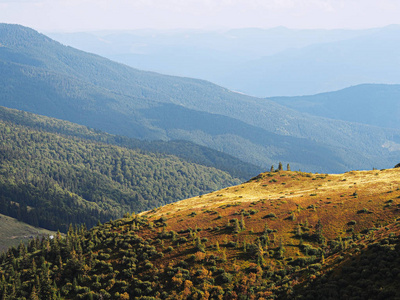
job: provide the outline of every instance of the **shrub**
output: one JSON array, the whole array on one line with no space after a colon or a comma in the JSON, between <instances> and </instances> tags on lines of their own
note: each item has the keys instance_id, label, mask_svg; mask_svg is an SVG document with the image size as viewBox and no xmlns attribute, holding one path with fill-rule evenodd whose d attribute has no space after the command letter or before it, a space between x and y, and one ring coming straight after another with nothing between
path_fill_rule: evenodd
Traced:
<instances>
[{"instance_id":1,"label":"shrub","mask_svg":"<svg viewBox=\"0 0 400 300\"><path fill-rule=\"evenodd\" d=\"M266 215L262 218L276 218L276 215L274 213L270 213Z\"/></svg>"},{"instance_id":2,"label":"shrub","mask_svg":"<svg viewBox=\"0 0 400 300\"><path fill-rule=\"evenodd\" d=\"M180 237L178 241L180 243L186 243L187 241L188 240L184 237Z\"/></svg>"},{"instance_id":3,"label":"shrub","mask_svg":"<svg viewBox=\"0 0 400 300\"><path fill-rule=\"evenodd\" d=\"M236 247L237 245L237 243L233 241L229 241L226 245L228 247Z\"/></svg>"},{"instance_id":4,"label":"shrub","mask_svg":"<svg viewBox=\"0 0 400 300\"><path fill-rule=\"evenodd\" d=\"M216 281L220 283L229 283L231 282L233 277L232 274L226 273L224 270L224 272L216 277Z\"/></svg>"},{"instance_id":5,"label":"shrub","mask_svg":"<svg viewBox=\"0 0 400 300\"><path fill-rule=\"evenodd\" d=\"M171 246L170 246L164 251L167 253L172 252L173 251L173 247Z\"/></svg>"}]
</instances>

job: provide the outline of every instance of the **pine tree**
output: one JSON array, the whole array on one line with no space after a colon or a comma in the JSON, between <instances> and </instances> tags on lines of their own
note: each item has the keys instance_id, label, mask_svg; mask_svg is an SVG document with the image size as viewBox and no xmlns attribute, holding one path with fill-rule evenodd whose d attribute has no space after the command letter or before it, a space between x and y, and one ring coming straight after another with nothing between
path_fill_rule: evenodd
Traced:
<instances>
[{"instance_id":1,"label":"pine tree","mask_svg":"<svg viewBox=\"0 0 400 300\"><path fill-rule=\"evenodd\" d=\"M269 231L268 229L268 225L269 224L265 223L264 228L264 233L262 234L267 235L268 235Z\"/></svg>"},{"instance_id":2,"label":"pine tree","mask_svg":"<svg viewBox=\"0 0 400 300\"><path fill-rule=\"evenodd\" d=\"M225 262L227 261L226 253L225 248L222 252L222 261Z\"/></svg>"},{"instance_id":3,"label":"pine tree","mask_svg":"<svg viewBox=\"0 0 400 300\"><path fill-rule=\"evenodd\" d=\"M49 265L45 262L41 267L40 282L41 289L40 294L43 299L53 299L53 288L52 281L50 277Z\"/></svg>"},{"instance_id":4,"label":"pine tree","mask_svg":"<svg viewBox=\"0 0 400 300\"><path fill-rule=\"evenodd\" d=\"M258 240L256 253L257 261L258 264L263 264L264 262L264 256L265 252L263 247L260 241L261 240Z\"/></svg>"},{"instance_id":5,"label":"pine tree","mask_svg":"<svg viewBox=\"0 0 400 300\"><path fill-rule=\"evenodd\" d=\"M217 240L215 246L217 251L221 250L220 249L218 241Z\"/></svg>"},{"instance_id":6,"label":"pine tree","mask_svg":"<svg viewBox=\"0 0 400 300\"><path fill-rule=\"evenodd\" d=\"M29 299L30 300L40 300L39 296L38 295L36 286L34 285L31 292Z\"/></svg>"},{"instance_id":7,"label":"pine tree","mask_svg":"<svg viewBox=\"0 0 400 300\"><path fill-rule=\"evenodd\" d=\"M241 228L239 222L239 220L237 219L233 219L235 220L234 223L234 233L239 233Z\"/></svg>"},{"instance_id":8,"label":"pine tree","mask_svg":"<svg viewBox=\"0 0 400 300\"><path fill-rule=\"evenodd\" d=\"M284 251L285 253L285 249L284 247L282 238L280 238L279 244L278 255L279 253L279 258L282 259L283 257Z\"/></svg>"},{"instance_id":9,"label":"pine tree","mask_svg":"<svg viewBox=\"0 0 400 300\"><path fill-rule=\"evenodd\" d=\"M324 244L325 240L325 237L323 235L323 227L321 221L322 220L318 220L318 221L315 227L315 232L316 238L318 243L323 244Z\"/></svg>"},{"instance_id":10,"label":"pine tree","mask_svg":"<svg viewBox=\"0 0 400 300\"><path fill-rule=\"evenodd\" d=\"M296 230L296 235L297 237L301 237L302 235L302 230L300 224L298 224Z\"/></svg>"}]
</instances>

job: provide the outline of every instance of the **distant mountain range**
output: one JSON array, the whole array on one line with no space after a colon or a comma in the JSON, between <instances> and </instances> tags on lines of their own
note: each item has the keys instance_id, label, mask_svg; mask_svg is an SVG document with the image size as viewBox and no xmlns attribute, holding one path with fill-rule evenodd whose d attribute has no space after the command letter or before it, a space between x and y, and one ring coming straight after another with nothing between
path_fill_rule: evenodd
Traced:
<instances>
[{"instance_id":1,"label":"distant mountain range","mask_svg":"<svg viewBox=\"0 0 400 300\"><path fill-rule=\"evenodd\" d=\"M274 96L290 96L305 95L331 91L363 83L377 83L400 84L400 55L397 50L400 46L400 25L392 25L387 27L362 30L321 30L317 29L303 30L280 27L268 29L247 28L224 31L173 30L169 31L144 30L130 31L113 31L70 33L48 33L51 37L67 45L98 54L134 67L168 74L206 79L231 89L259 97Z\"/></svg>"},{"instance_id":2,"label":"distant mountain range","mask_svg":"<svg viewBox=\"0 0 400 300\"><path fill-rule=\"evenodd\" d=\"M265 169L280 161L291 164L292 168L322 172L339 172L351 169L370 169L374 167L390 167L397 163L396 142L400 136L400 130L379 128L360 124L311 116L288 108L269 100L251 97L225 89L206 81L165 75L137 70L88 53L64 46L31 29L16 25L0 24L0 66L2 71L0 75L0 105L67 120L120 135L149 140L186 140L224 152Z\"/></svg>"},{"instance_id":3,"label":"distant mountain range","mask_svg":"<svg viewBox=\"0 0 400 300\"><path fill-rule=\"evenodd\" d=\"M291 97L281 97L267 98L293 109L314 115L328 118L361 123L376 126L400 129L400 85L364 84L351 87L338 91L307 96Z\"/></svg>"}]
</instances>

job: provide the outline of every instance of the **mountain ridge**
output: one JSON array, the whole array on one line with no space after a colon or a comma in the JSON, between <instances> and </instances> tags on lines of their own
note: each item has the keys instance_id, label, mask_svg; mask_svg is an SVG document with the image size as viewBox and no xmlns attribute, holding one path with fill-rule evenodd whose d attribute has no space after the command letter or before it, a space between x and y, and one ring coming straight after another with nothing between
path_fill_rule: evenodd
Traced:
<instances>
[{"instance_id":1,"label":"mountain ridge","mask_svg":"<svg viewBox=\"0 0 400 300\"><path fill-rule=\"evenodd\" d=\"M323 117L347 121L351 121L376 126L392 128L400 128L399 123L400 108L398 102L400 98L400 84L363 84L350 87L337 91L313 95L294 97L275 97L267 98L278 103L299 111Z\"/></svg>"},{"instance_id":2,"label":"mountain ridge","mask_svg":"<svg viewBox=\"0 0 400 300\"><path fill-rule=\"evenodd\" d=\"M281 27L266 29L254 28L234 29L226 31L165 31L150 30L144 33L139 31L123 32L52 33L48 33L53 38L80 49L98 54L140 69L156 71L161 73L206 79L230 89L261 97L289 95L293 96L317 93L341 89L351 85L368 82L385 83L396 83L396 66L397 56L394 49L398 48L398 39L399 25L390 25L385 27L356 30L334 29L330 30L316 29L292 29ZM193 66L188 70L187 65ZM313 54L307 56L308 51ZM391 57L390 61L384 59Z\"/></svg>"},{"instance_id":3,"label":"mountain ridge","mask_svg":"<svg viewBox=\"0 0 400 300\"><path fill-rule=\"evenodd\" d=\"M28 36L39 34L20 26L10 27L3 24L0 31L10 31L8 39L20 39L18 48L9 47L14 52L26 55L34 60L35 65L38 59L45 68L13 63L4 48L0 47L0 55L4 72L1 83L0 105L69 120L116 134L145 139L184 139L225 152L246 161L264 168L281 160L287 161L296 169L339 172L350 169L367 169L379 165L387 167L395 163L395 153L381 146L391 142L397 131L314 117L300 113L270 101L239 94L205 81L169 76L136 70L91 54L85 53L41 37L28 48L29 40L18 35L21 30L29 32ZM226 117L231 122L253 126L252 137L242 134L226 132L214 135L206 132L200 128L192 128L191 118L187 118L178 128L166 129L156 125L163 119L159 114L156 119L145 117L149 110L163 110L166 104L170 108L163 113L177 119L183 108L193 118L206 112L214 123ZM257 140L256 131L272 138L267 141ZM318 155L320 160L310 164L308 158ZM335 165L329 159L329 153L335 153ZM297 155L280 156L280 153L290 153L295 151ZM318 153L315 150L316 146L326 150ZM48 108L49 103L53 103L54 110ZM288 144L282 143L278 140L287 140ZM201 126L213 126L202 122ZM6 41L1 40L2 44L6 45Z\"/></svg>"}]
</instances>

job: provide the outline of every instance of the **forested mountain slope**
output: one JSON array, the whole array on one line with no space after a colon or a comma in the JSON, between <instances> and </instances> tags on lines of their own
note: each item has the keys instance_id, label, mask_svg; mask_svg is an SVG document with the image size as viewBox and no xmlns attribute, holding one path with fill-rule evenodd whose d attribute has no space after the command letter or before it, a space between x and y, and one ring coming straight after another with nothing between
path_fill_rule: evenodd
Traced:
<instances>
[{"instance_id":1,"label":"forested mountain slope","mask_svg":"<svg viewBox=\"0 0 400 300\"><path fill-rule=\"evenodd\" d=\"M187 162L174 156L140 150L134 150L123 147L71 136L66 136L16 124L10 121L0 120L0 213L6 214L33 225L49 229L66 231L70 223L84 223L90 228L99 220L103 222L112 218L121 217L125 212L141 211L185 198L191 195L202 194L226 186L239 183L239 179L233 177L227 173L213 168ZM49 127L52 122L67 129L73 125L66 122L57 123L53 118L43 125ZM86 129L87 133L95 133Z\"/></svg>"},{"instance_id":2,"label":"forested mountain slope","mask_svg":"<svg viewBox=\"0 0 400 300\"><path fill-rule=\"evenodd\" d=\"M168 154L176 156L188 162L194 163L222 170L239 179L245 181L261 172L261 168L251 164L242 161L225 153L218 151L183 140L165 141L158 140L154 141L141 140L118 135L114 135L71 122L30 113L23 111L1 107L0 105L0 119L4 121L9 121L15 124L29 127L33 129L43 130L49 132L55 133L111 144L137 150L143 150L158 153Z\"/></svg>"},{"instance_id":3,"label":"forested mountain slope","mask_svg":"<svg viewBox=\"0 0 400 300\"><path fill-rule=\"evenodd\" d=\"M296 169L337 172L352 169L371 168L377 165L390 167L395 163L397 154L382 146L395 141L400 131L374 127L352 123L309 116L287 108L269 100L254 98L233 92L205 81L163 75L136 70L109 60L62 45L28 28L16 25L0 24L0 66L2 70L0 77L0 105L56 117L121 135L145 139L184 139L219 150L264 168L278 161L289 162Z\"/></svg>"},{"instance_id":4,"label":"forested mountain slope","mask_svg":"<svg viewBox=\"0 0 400 300\"><path fill-rule=\"evenodd\" d=\"M344 299L396 299L400 297L397 277L400 267L399 244L400 225L399 218L400 179L398 169L357 172L333 175L284 171L263 173L244 184L227 188L205 195L170 204L144 213L131 215L87 230L83 228L70 228L66 237L31 241L28 246L11 249L0 257L0 295L6 299L41 296L50 299L108 298L113 299Z\"/></svg>"}]
</instances>

